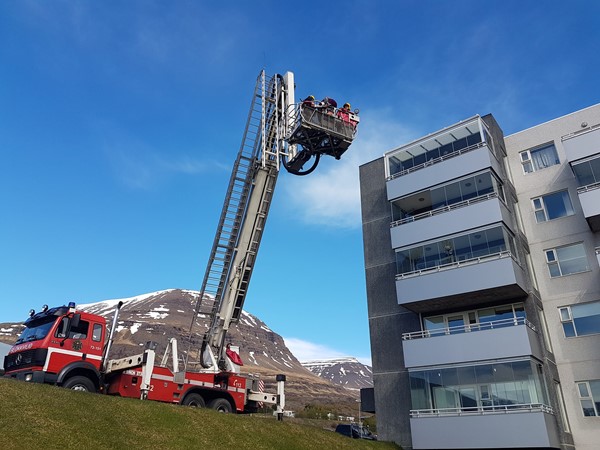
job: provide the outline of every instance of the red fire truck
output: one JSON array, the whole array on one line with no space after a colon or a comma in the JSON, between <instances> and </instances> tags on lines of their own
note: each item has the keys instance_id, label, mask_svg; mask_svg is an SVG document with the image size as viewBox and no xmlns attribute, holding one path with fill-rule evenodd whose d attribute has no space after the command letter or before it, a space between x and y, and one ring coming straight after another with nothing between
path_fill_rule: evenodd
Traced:
<instances>
[{"instance_id":1,"label":"red fire truck","mask_svg":"<svg viewBox=\"0 0 600 450\"><path fill-rule=\"evenodd\" d=\"M243 139L232 173L200 293L190 325L190 337L198 315L208 318L209 326L203 338L195 370L190 370L188 351L184 370L180 370L176 339L172 339L160 364L155 364L155 345L149 343L143 353L129 357L112 360L108 358L116 327L120 304L116 309L108 338L106 322L103 317L77 310L74 303L49 309L46 305L37 315L32 311L21 336L5 358L5 375L27 381L49 383L69 388L202 407L207 406L223 412L244 412L255 411L259 403L275 405L279 418L283 417L285 375L277 375L277 394L261 393L263 383L255 376L240 374L240 367L228 353L224 342L229 327L239 321L270 207L277 177L281 166L294 175L307 175L315 169L324 154L339 159L353 141L359 119L357 110L340 114L330 105L296 103L294 96L294 78L292 72L267 78L263 70L257 80ZM172 355L172 367L167 367L169 351ZM343 120L350 114L352 120Z\"/></svg>"},{"instance_id":2,"label":"red fire truck","mask_svg":"<svg viewBox=\"0 0 600 450\"><path fill-rule=\"evenodd\" d=\"M68 305L49 309L45 305L38 314L33 313L25 323L25 329L5 358L5 375L26 381L56 384L70 389L95 392L202 407L206 406L224 412L247 412L256 411L258 402L275 405L282 411L285 403L283 389L285 376L277 375L278 394L260 392L258 378L233 372L211 370L195 371L180 371L176 340L171 340L169 349L172 353L172 367L167 366L168 351L160 364L156 364L154 347L150 342L143 353L111 361L106 358L110 349L120 306L115 311L111 335L107 337L106 320L101 316L77 310L72 302Z\"/></svg>"}]
</instances>

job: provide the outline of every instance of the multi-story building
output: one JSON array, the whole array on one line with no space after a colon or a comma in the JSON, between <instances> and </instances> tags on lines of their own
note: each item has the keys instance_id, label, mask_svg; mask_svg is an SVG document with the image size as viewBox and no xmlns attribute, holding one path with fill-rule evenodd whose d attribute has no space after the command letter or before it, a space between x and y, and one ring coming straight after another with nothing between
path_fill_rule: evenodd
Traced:
<instances>
[{"instance_id":1,"label":"multi-story building","mask_svg":"<svg viewBox=\"0 0 600 450\"><path fill-rule=\"evenodd\" d=\"M405 449L539 448L590 450L600 448L600 104L505 137L492 115L475 116L393 150L360 167L360 177L367 295L373 364L374 394L378 433L381 439L395 441Z\"/></svg>"}]
</instances>

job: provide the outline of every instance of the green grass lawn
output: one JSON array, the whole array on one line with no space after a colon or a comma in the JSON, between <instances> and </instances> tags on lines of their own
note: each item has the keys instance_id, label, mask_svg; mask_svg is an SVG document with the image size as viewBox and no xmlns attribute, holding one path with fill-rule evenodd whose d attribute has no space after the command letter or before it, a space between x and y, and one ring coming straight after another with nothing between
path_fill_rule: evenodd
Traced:
<instances>
[{"instance_id":1,"label":"green grass lawn","mask_svg":"<svg viewBox=\"0 0 600 450\"><path fill-rule=\"evenodd\" d=\"M337 449L399 449L394 444L351 439L317 427L292 423L288 421L278 422L272 417L241 415L223 415L207 409L194 409L167 404L71 391L53 386L32 384L0 378L0 437L3 450L28 448L93 450L102 449L265 449L316 449L320 450Z\"/></svg>"}]
</instances>

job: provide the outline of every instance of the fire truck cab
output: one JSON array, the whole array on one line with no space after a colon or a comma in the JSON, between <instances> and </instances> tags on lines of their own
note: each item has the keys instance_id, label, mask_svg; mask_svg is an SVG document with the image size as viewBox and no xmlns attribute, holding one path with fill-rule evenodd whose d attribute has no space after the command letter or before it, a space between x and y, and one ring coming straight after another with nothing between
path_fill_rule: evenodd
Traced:
<instances>
[{"instance_id":1,"label":"fire truck cab","mask_svg":"<svg viewBox=\"0 0 600 450\"><path fill-rule=\"evenodd\" d=\"M25 328L13 347L9 351L4 363L7 376L28 381L56 384L73 389L96 391L100 389L100 372L106 329L106 321L103 317L75 310L75 304L70 302L69 306L62 306L49 309L46 305L37 314L32 310L29 317L24 324Z\"/></svg>"}]
</instances>

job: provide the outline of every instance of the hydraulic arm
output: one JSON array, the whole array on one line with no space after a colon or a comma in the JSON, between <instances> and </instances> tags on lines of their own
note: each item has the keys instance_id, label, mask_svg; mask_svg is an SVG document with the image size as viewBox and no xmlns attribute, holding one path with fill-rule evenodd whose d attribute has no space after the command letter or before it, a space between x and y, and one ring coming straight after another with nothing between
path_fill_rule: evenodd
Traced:
<instances>
[{"instance_id":1,"label":"hydraulic arm","mask_svg":"<svg viewBox=\"0 0 600 450\"><path fill-rule=\"evenodd\" d=\"M224 344L226 334L231 325L239 321L273 196L281 164L292 174L303 175L314 171L322 154L332 155L338 159L354 139L358 117L353 125L317 108L303 108L295 102L293 73L268 77L263 70L258 77L241 146L234 165L199 297L190 328L190 334L199 314L209 317L210 325L203 339L201 351L201 364L205 369L236 371L236 367L225 357ZM311 161L310 167L305 170L303 166Z\"/></svg>"}]
</instances>

